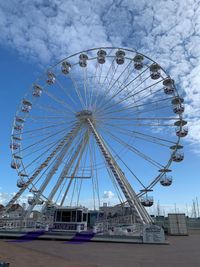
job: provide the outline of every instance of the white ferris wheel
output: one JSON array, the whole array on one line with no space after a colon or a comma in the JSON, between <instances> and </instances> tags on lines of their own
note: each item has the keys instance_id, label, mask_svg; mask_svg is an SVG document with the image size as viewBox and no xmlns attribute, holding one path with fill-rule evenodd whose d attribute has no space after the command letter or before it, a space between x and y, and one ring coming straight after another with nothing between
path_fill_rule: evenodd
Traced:
<instances>
[{"instance_id":1,"label":"white ferris wheel","mask_svg":"<svg viewBox=\"0 0 200 267\"><path fill-rule=\"evenodd\" d=\"M6 206L7 211L27 190L33 195L28 198L28 208L25 215L29 216L34 207L40 205L44 207L50 203L55 203L61 206L80 205L86 203L86 199L96 210L102 203L102 195L105 190L113 191L116 203L122 204L127 202L136 213L140 221L149 224L152 220L144 207L150 207L153 203L152 193L154 186L170 186L172 182L170 166L172 162L181 162L184 157L180 139L188 134L187 123L182 117L184 110L183 98L179 96L174 81L166 73L159 64L148 57L132 49L113 47L105 47L86 50L67 57L49 69L33 84L21 102L14 119L11 140L12 159L11 167L16 169L19 177L17 183L19 190Z\"/></svg>"}]
</instances>

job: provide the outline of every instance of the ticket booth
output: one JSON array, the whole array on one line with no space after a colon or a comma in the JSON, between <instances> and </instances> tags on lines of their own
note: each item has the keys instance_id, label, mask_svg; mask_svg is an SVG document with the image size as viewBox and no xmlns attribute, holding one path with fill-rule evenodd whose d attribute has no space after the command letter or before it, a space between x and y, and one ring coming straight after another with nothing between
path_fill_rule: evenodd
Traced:
<instances>
[{"instance_id":1,"label":"ticket booth","mask_svg":"<svg viewBox=\"0 0 200 267\"><path fill-rule=\"evenodd\" d=\"M53 230L58 231L76 231L74 232L86 231L87 229L88 213L88 209L81 207L59 207L61 208L56 208L54 216Z\"/></svg>"}]
</instances>

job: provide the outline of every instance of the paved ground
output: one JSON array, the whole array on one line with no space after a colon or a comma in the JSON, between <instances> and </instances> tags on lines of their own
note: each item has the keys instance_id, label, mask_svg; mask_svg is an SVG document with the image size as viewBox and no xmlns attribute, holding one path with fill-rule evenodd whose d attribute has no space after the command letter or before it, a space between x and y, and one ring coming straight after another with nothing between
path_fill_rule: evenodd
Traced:
<instances>
[{"instance_id":1,"label":"paved ground","mask_svg":"<svg viewBox=\"0 0 200 267\"><path fill-rule=\"evenodd\" d=\"M188 236L178 237L168 237L169 245L150 245L107 243L97 243L93 242L72 244L65 241L33 241L21 243L16 243L6 242L6 240L0 240L0 261L6 261L10 262L10 267L62 267L143 267L200 267L200 231L195 231Z\"/></svg>"}]
</instances>

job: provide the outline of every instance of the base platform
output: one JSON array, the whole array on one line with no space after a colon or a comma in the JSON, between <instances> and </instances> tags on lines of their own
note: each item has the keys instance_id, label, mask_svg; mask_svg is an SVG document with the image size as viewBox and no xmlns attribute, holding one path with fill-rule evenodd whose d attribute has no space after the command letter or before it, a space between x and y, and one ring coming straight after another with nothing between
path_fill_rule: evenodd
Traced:
<instances>
[{"instance_id":1,"label":"base platform","mask_svg":"<svg viewBox=\"0 0 200 267\"><path fill-rule=\"evenodd\" d=\"M0 231L0 238L3 239L11 239L11 240L7 242L28 242L36 240L53 240L66 241L70 243L75 243L96 242L104 242L125 243L147 244L169 244L166 240L163 242L156 243L152 242L145 242L142 237L143 236L128 236L114 235L96 234L86 231L88 232L75 233L77 232L48 232L41 230L34 230L32 231Z\"/></svg>"}]
</instances>

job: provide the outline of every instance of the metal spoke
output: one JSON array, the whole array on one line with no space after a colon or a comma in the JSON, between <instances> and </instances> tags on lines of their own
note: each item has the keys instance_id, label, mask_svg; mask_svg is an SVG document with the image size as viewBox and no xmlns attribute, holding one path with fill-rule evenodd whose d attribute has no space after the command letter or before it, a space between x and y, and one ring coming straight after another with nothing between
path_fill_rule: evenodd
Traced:
<instances>
[{"instance_id":1,"label":"metal spoke","mask_svg":"<svg viewBox=\"0 0 200 267\"><path fill-rule=\"evenodd\" d=\"M160 169L160 168L164 168L164 166L158 162L154 160L150 157L146 155L139 150L132 146L133 145L128 144L119 138L117 137L109 131L107 130L104 131L106 132L114 138L117 142L125 147L136 154L156 167Z\"/></svg>"},{"instance_id":2,"label":"metal spoke","mask_svg":"<svg viewBox=\"0 0 200 267\"><path fill-rule=\"evenodd\" d=\"M109 146L107 142L107 145L112 152L116 155L117 155L117 157L129 171L132 175L139 183L143 188L147 188L146 187L136 175L125 162L116 151L117 150L115 150L110 146Z\"/></svg>"},{"instance_id":3,"label":"metal spoke","mask_svg":"<svg viewBox=\"0 0 200 267\"><path fill-rule=\"evenodd\" d=\"M87 108L86 107L82 96L79 88L77 84L77 83L74 78L73 78L71 73L69 73L69 78L70 78L72 82L76 93L83 109Z\"/></svg>"},{"instance_id":4,"label":"metal spoke","mask_svg":"<svg viewBox=\"0 0 200 267\"><path fill-rule=\"evenodd\" d=\"M144 71L134 78L129 82L113 95L104 103L104 107L106 105L114 98L118 95L125 89L135 81L144 73L146 72L148 68L147 67ZM102 107L103 106L101 106L97 108L99 109L100 111ZM114 83L110 89L112 88L115 83Z\"/></svg>"},{"instance_id":5,"label":"metal spoke","mask_svg":"<svg viewBox=\"0 0 200 267\"><path fill-rule=\"evenodd\" d=\"M135 93L128 96L122 99L121 99L117 102L116 102L108 107L106 109L106 107L102 110L104 111L110 109L112 107L122 103L130 98L135 96L146 90L159 83L164 80L161 80L157 82L142 89L136 92Z\"/></svg>"},{"instance_id":6,"label":"metal spoke","mask_svg":"<svg viewBox=\"0 0 200 267\"><path fill-rule=\"evenodd\" d=\"M43 142L44 141L45 141L50 138L55 136L56 135L61 134L59 133L67 132L65 131L69 129L68 128L64 128L66 129L63 129L55 134L55 133L52 134L47 137L43 138L36 142L20 150L20 152L22 152L28 149L29 148L39 144Z\"/></svg>"},{"instance_id":7,"label":"metal spoke","mask_svg":"<svg viewBox=\"0 0 200 267\"><path fill-rule=\"evenodd\" d=\"M54 95L48 91L44 90L44 93L49 97L56 102L61 105L70 112L75 113L74 109L70 107L69 103L68 105L61 99Z\"/></svg>"},{"instance_id":8,"label":"metal spoke","mask_svg":"<svg viewBox=\"0 0 200 267\"><path fill-rule=\"evenodd\" d=\"M176 145L176 142L173 142L165 139L154 137L156 136L153 136L145 134L135 131L130 131L126 129L123 129L119 127L115 127L115 129L117 128L119 129L119 133L120 133L126 136L130 136L130 137L146 141L147 142L148 142L165 147L170 148L170 145ZM168 143L170 144L165 144L158 141L164 141ZM107 126L106 129L108 129Z\"/></svg>"}]
</instances>

